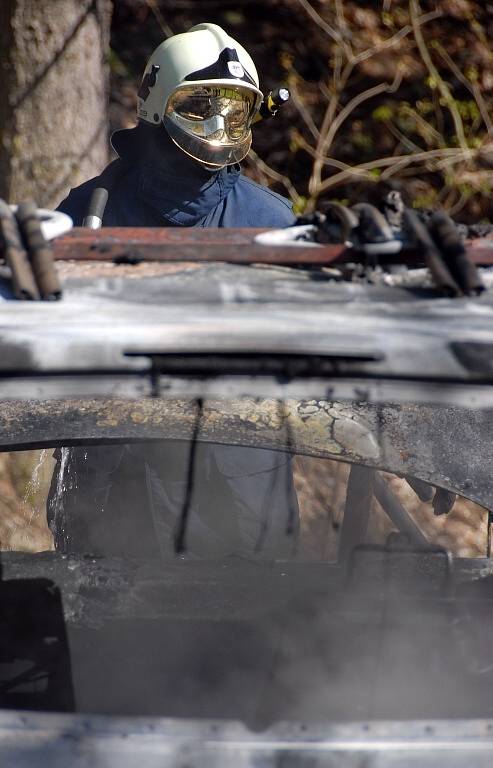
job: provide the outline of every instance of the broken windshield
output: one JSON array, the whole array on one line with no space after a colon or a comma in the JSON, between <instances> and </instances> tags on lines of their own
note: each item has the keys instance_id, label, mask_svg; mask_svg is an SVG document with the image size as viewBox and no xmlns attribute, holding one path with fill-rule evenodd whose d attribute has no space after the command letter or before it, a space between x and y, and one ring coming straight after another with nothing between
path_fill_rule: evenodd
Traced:
<instances>
[{"instance_id":1,"label":"broken windshield","mask_svg":"<svg viewBox=\"0 0 493 768\"><path fill-rule=\"evenodd\" d=\"M234 401L162 401L146 422L134 401L129 435L122 404L98 402L74 401L71 407L89 421L74 437L66 412L54 426L58 440L36 434L36 421L49 412L49 402L28 405L33 447L19 431L18 450L0 454L3 480L0 521L4 643L0 649L0 699L3 707L99 714L238 719L257 729L282 720L308 721L485 716L489 711L493 660L487 644L491 590L489 490L471 452L460 455L471 484L465 494L463 476L447 477L437 431L434 444L413 460L413 434L409 429L406 456L396 424L401 416L407 433L406 408L321 401L278 402L246 399ZM445 413L435 406L419 407L422 419L434 414L443 423ZM470 413L464 409L462 423L466 440ZM487 424L489 413L476 414L479 423Z\"/></svg>"}]
</instances>

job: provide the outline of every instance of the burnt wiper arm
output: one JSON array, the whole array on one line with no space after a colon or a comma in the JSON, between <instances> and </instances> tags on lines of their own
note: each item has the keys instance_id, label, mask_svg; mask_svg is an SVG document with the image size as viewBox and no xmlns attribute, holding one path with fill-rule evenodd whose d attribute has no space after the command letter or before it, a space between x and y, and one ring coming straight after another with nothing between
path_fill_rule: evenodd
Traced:
<instances>
[{"instance_id":1,"label":"burnt wiper arm","mask_svg":"<svg viewBox=\"0 0 493 768\"><path fill-rule=\"evenodd\" d=\"M384 360L384 355L380 351L352 350L339 350L322 354L279 352L204 352L156 353L149 352L127 353L127 356L141 356L150 358L153 372L165 375L200 377L216 377L232 375L241 375L252 376L259 375L280 377L291 379L310 377L321 377L343 375L352 375L364 370L366 364L379 363Z\"/></svg>"}]
</instances>

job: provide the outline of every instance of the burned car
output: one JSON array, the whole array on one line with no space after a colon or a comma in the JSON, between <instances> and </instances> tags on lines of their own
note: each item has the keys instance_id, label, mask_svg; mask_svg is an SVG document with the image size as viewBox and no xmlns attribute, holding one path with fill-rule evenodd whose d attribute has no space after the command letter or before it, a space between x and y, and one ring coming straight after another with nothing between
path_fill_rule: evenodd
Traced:
<instances>
[{"instance_id":1,"label":"burned car","mask_svg":"<svg viewBox=\"0 0 493 768\"><path fill-rule=\"evenodd\" d=\"M486 288L480 295L451 298L396 271L344 279L310 247L264 246L249 232L73 231L54 245L63 300L55 302L13 302L9 275L4 273L0 309L0 440L3 453L33 452L50 470L38 519L45 532L37 551L4 550L1 555L0 755L4 765L214 766L231 765L389 766L490 765L493 752L493 655L489 638L492 599L491 520L493 485L491 467L493 304L487 265L480 272Z\"/></svg>"}]
</instances>

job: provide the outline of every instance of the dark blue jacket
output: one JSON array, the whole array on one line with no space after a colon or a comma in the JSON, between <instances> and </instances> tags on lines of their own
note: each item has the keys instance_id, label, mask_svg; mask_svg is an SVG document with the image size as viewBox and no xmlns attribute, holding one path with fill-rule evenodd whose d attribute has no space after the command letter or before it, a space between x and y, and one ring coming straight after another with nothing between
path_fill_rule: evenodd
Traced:
<instances>
[{"instance_id":1,"label":"dark blue jacket","mask_svg":"<svg viewBox=\"0 0 493 768\"><path fill-rule=\"evenodd\" d=\"M250 227L283 227L292 224L295 218L288 200L242 175L238 164L213 172L208 171L175 146L163 128L140 124L136 128L119 131L113 135L112 144L119 157L100 175L72 190L58 208L72 217L74 224L80 226L87 210L93 189L99 186L112 186L103 221L103 226L149 226Z\"/></svg>"}]
</instances>

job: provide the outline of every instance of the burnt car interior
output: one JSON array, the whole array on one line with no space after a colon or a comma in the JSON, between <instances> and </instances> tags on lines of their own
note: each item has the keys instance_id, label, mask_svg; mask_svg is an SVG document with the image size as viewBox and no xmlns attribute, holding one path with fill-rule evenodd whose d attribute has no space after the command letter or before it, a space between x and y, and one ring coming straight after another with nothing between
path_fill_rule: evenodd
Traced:
<instances>
[{"instance_id":1,"label":"burnt car interior","mask_svg":"<svg viewBox=\"0 0 493 768\"><path fill-rule=\"evenodd\" d=\"M54 550L35 553L2 551L0 701L4 708L125 715L236 719L259 731L281 720L312 721L479 717L490 712L493 657L488 639L493 583L488 512L484 510L483 539L473 557L460 557L424 534L391 487L390 476L363 465L346 466L346 489L341 519L328 515L325 536L333 539L325 558L303 545L303 508L281 508L274 497L282 491L273 484L266 489L268 503L252 536L238 537L238 517L244 510L206 466L212 444L190 441L163 441L55 447L56 466L47 503ZM174 458L182 487L179 514L171 526L152 506L139 466ZM450 512L457 496L412 477L392 480L419 490L430 519L437 516L430 497L445 496ZM272 524L288 544L280 550L265 544ZM277 453L285 467L298 460L292 445ZM318 473L331 473L335 461L318 459ZM371 534L376 505L380 508L380 521ZM114 482L108 492L108 472ZM216 537L210 547L211 529Z\"/></svg>"},{"instance_id":2,"label":"burnt car interior","mask_svg":"<svg viewBox=\"0 0 493 768\"><path fill-rule=\"evenodd\" d=\"M422 243L406 254L379 259L367 250L360 261L343 242L300 240L295 249L254 241L252 232L176 232L74 231L55 242L59 281L35 287L38 295L63 301L13 302L29 289L20 272L12 285L0 275L0 456L27 454L31 485L41 464L45 469L35 502L0 493L6 512L0 515L0 705L5 711L92 716L168 718L183 721L240 723L256 735L293 722L287 738L297 740L315 724L360 724L363 740L369 724L483 719L492 717L493 654L491 644L493 584L492 539L493 482L488 448L493 424L491 242L468 246L473 270L461 245L459 265L448 254L453 281L440 282L443 265L419 253Z\"/></svg>"}]
</instances>

